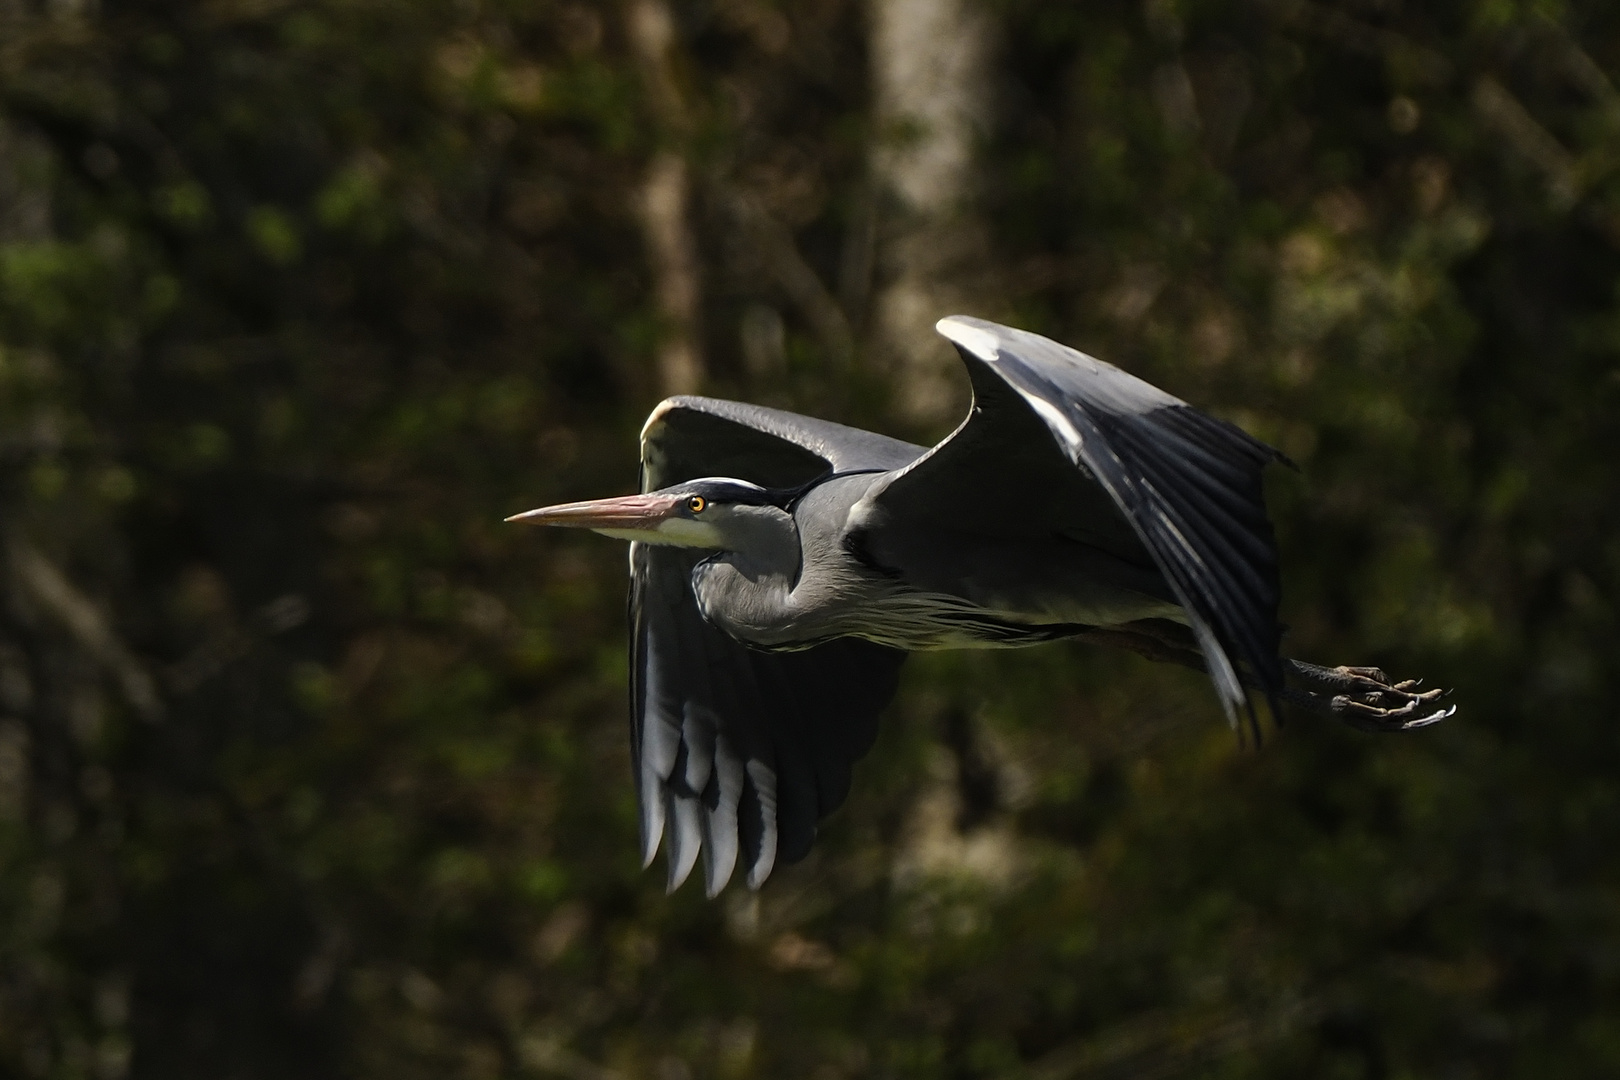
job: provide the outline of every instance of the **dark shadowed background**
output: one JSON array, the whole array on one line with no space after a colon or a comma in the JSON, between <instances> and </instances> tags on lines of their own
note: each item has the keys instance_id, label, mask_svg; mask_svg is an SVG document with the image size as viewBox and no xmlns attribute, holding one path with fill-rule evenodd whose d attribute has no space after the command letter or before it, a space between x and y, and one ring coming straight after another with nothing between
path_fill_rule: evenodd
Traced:
<instances>
[{"instance_id":1,"label":"dark shadowed background","mask_svg":"<svg viewBox=\"0 0 1620 1080\"><path fill-rule=\"evenodd\" d=\"M1620 647L1620 92L1620 7L1600 0L1097 0L0 0L0 1077L716 1079L1620 1076ZM665 393L700 388L931 441L955 424L966 386L931 321L955 310L1019 324L1097 353L1278 445L1301 466L1272 478L1292 656L1372 665L1456 687L1457 717L1433 730L1381 739L1297 717L1256 753L1239 748L1202 677L1079 646L913 660L877 745L808 862L712 902L638 869L625 711L624 550L616 541L502 525L516 510L633 489L638 424ZM997 508L994 490L963 492L964 509Z\"/></svg>"}]
</instances>

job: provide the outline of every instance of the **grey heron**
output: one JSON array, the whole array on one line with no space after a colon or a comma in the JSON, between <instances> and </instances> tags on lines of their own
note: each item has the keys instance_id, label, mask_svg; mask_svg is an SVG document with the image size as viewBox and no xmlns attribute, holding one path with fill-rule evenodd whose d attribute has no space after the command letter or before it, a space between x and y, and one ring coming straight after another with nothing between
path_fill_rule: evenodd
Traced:
<instances>
[{"instance_id":1,"label":"grey heron","mask_svg":"<svg viewBox=\"0 0 1620 1080\"><path fill-rule=\"evenodd\" d=\"M1076 637L1207 670L1230 723L1245 719L1258 737L1255 694L1276 714L1283 699L1367 730L1410 730L1454 712L1432 707L1440 692L1388 680L1377 668L1326 668L1281 659L1275 540L1262 499L1261 472L1283 455L1262 442L1109 364L1043 337L975 318L952 316L936 324L967 366L974 399L967 419L934 448L770 408L693 396L673 397L655 407L641 434L641 494L547 507L514 515L509 521L584 528L631 541L632 740L644 866L665 840L670 891L687 879L701 852L708 896L723 889L740 860L749 888L759 888L777 861L794 862L810 850L818 822L847 796L853 763L868 751L908 651L1013 647Z\"/></svg>"}]
</instances>

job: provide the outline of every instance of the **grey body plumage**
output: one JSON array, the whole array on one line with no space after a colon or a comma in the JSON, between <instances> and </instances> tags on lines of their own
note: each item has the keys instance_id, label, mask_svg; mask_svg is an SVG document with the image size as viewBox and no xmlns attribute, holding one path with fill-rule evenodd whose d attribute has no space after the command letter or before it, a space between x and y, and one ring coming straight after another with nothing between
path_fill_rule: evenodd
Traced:
<instances>
[{"instance_id":1,"label":"grey body plumage","mask_svg":"<svg viewBox=\"0 0 1620 1080\"><path fill-rule=\"evenodd\" d=\"M798 649L837 637L855 637L906 651L1017 646L1050 641L1087 627L1117 625L1150 618L1180 619L1181 612L1151 568L1131 564L1090 546L1060 538L1012 541L961 534L953 545L953 583L938 575L907 573L904 564L920 569L917 559L887 566L870 554L874 544L887 551L905 544L904 523L890 523L874 508L893 474L860 473L833 477L808 490L790 512L778 510L782 542L768 546L745 544L699 563L692 576L695 596L702 615L738 640L763 649Z\"/></svg>"},{"instance_id":2,"label":"grey body plumage","mask_svg":"<svg viewBox=\"0 0 1620 1080\"><path fill-rule=\"evenodd\" d=\"M535 510L512 519L584 527L631 540L632 736L646 863L665 840L672 890L703 856L706 892L719 892L741 859L750 888L761 884L779 858L791 862L807 852L819 820L844 800L853 763L868 750L906 652L942 648L1016 647L1075 636L1208 670L1229 721L1245 714L1258 734L1252 690L1277 707L1283 698L1371 730L1402 730L1450 715L1421 708L1436 696L1368 669L1324 669L1280 659L1275 545L1261 495L1260 472L1282 455L1244 433L1105 363L1039 336L973 318L951 317L938 327L957 347L973 382L974 408L956 431L932 449L779 410L697 397L671 398L655 408L642 432L642 495ZM1285 672L1314 689L1286 688Z\"/></svg>"}]
</instances>

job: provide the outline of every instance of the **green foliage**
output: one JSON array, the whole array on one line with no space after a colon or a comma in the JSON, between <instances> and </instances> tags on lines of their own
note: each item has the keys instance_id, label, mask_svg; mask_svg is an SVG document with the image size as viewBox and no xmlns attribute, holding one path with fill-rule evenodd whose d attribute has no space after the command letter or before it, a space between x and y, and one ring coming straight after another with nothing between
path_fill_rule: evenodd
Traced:
<instances>
[{"instance_id":1,"label":"green foliage","mask_svg":"<svg viewBox=\"0 0 1620 1080\"><path fill-rule=\"evenodd\" d=\"M903 431L861 304L831 283L862 346L850 367L727 208L738 191L771 214L811 272L836 284L870 204L866 16L851 0L677 2L674 50L690 130L669 134L617 7L573 2L0 2L0 958L0 1074L26 1076L1000 1077L1611 1076L1620 1068L1620 784L1617 611L1620 600L1620 93L1620 18L1608 5L985 1L999 33L994 110L979 157L983 309L1100 354L1281 446L1301 467L1273 483L1291 655L1421 673L1457 689L1458 718L1415 736L1378 740L1297 720L1255 754L1238 749L1200 677L1077 648L918 658L851 795L806 863L712 903L638 869L624 717L623 553L608 541L503 528L508 512L633 486L635 431L655 400L659 318L637 210L646 163L674 143L694 167L708 389Z\"/></svg>"}]
</instances>

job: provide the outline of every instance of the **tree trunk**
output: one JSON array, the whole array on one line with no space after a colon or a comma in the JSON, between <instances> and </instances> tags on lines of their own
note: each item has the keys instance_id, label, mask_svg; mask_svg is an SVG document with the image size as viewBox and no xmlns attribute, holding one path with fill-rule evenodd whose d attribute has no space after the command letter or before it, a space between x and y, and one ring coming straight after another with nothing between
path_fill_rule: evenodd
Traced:
<instances>
[{"instance_id":1,"label":"tree trunk","mask_svg":"<svg viewBox=\"0 0 1620 1080\"><path fill-rule=\"evenodd\" d=\"M873 78L878 135L872 165L884 208L878 255L880 281L873 309L877 351L888 357L903 390L898 397L902 409L921 421L947 419L960 395L950 348L932 330L935 321L954 312L984 310L985 298L969 295L962 282L987 249L983 229L972 213L975 152L988 118L990 90L990 19L970 0L871 0Z\"/></svg>"},{"instance_id":2,"label":"tree trunk","mask_svg":"<svg viewBox=\"0 0 1620 1080\"><path fill-rule=\"evenodd\" d=\"M629 31L664 147L652 159L640 192L638 210L654 280L654 295L662 325L657 367L661 389L667 395L690 393L698 390L704 374L700 339L701 280L697 245L690 220L691 183L684 145L691 126L690 111L678 81L673 59L675 24L666 0L634 0L628 11Z\"/></svg>"}]
</instances>

